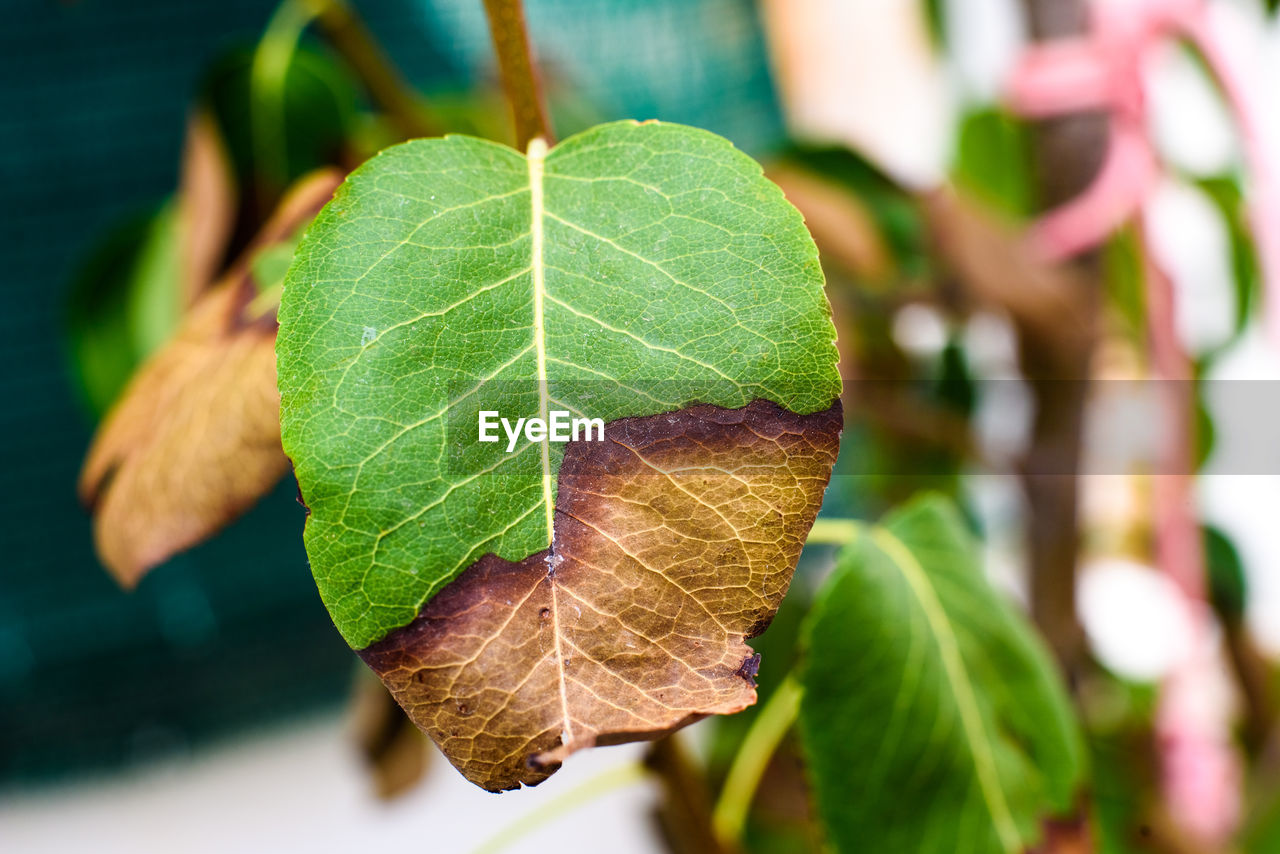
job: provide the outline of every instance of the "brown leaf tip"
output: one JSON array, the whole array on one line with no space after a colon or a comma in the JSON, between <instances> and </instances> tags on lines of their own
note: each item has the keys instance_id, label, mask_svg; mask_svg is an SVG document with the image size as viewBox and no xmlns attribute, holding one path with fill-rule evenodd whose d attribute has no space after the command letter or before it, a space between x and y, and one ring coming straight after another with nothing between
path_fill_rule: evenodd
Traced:
<instances>
[{"instance_id":1,"label":"brown leaf tip","mask_svg":"<svg viewBox=\"0 0 1280 854\"><path fill-rule=\"evenodd\" d=\"M738 712L754 702L760 658L744 641L769 623L783 597L834 465L841 426L840 402L822 412L800 416L765 400L734 410L702 405L653 416L623 419L607 424L604 442L570 442L560 469L553 541L555 568L549 572L548 549L514 562L488 553L427 602L415 620L360 652L412 717L468 779L493 792L537 783L551 774L567 755L583 747L655 738L708 715Z\"/></svg>"}]
</instances>

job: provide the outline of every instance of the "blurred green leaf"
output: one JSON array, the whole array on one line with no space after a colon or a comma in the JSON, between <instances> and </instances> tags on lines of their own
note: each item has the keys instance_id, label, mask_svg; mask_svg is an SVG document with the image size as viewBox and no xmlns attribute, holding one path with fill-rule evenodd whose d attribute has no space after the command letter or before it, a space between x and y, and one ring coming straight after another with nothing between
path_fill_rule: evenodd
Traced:
<instances>
[{"instance_id":1,"label":"blurred green leaf","mask_svg":"<svg viewBox=\"0 0 1280 854\"><path fill-rule=\"evenodd\" d=\"M1025 621L987 584L961 517L948 502L933 496L913 502L847 546L806 623L800 729L820 812L830 840L839 851L1022 853L1042 839L1046 820L1068 816L1077 808L1085 774L1083 744L1050 658Z\"/></svg>"},{"instance_id":2,"label":"blurred green leaf","mask_svg":"<svg viewBox=\"0 0 1280 854\"><path fill-rule=\"evenodd\" d=\"M1219 351L1230 345L1241 334L1260 301L1260 277L1250 229L1246 217L1245 203L1238 180L1230 175L1197 180L1194 185L1204 192L1209 201L1218 209L1226 225L1230 245L1231 267L1235 289L1235 307L1234 334L1228 341L1218 347Z\"/></svg>"},{"instance_id":3,"label":"blurred green leaf","mask_svg":"<svg viewBox=\"0 0 1280 854\"><path fill-rule=\"evenodd\" d=\"M931 39L935 47L945 48L947 41L947 24L946 5L944 0L923 0L924 14L925 19Z\"/></svg>"},{"instance_id":4,"label":"blurred green leaf","mask_svg":"<svg viewBox=\"0 0 1280 854\"><path fill-rule=\"evenodd\" d=\"M137 365L168 339L180 320L179 243L175 205L171 201L153 213L129 220L105 234L101 240L92 248L73 276L68 299L67 332L74 373L81 393L94 415L102 416L124 388Z\"/></svg>"},{"instance_id":5,"label":"blurred green leaf","mask_svg":"<svg viewBox=\"0 0 1280 854\"><path fill-rule=\"evenodd\" d=\"M259 292L268 291L279 287L283 281L306 226L296 231L293 235L283 241L266 246L256 252L252 258L250 264L253 280Z\"/></svg>"},{"instance_id":6,"label":"blurred green leaf","mask_svg":"<svg viewBox=\"0 0 1280 854\"><path fill-rule=\"evenodd\" d=\"M1229 622L1243 620L1248 600L1248 584L1242 560L1234 543L1222 530L1207 524L1202 529L1211 600L1214 608L1221 617Z\"/></svg>"},{"instance_id":7,"label":"blurred green leaf","mask_svg":"<svg viewBox=\"0 0 1280 854\"><path fill-rule=\"evenodd\" d=\"M182 313L182 298L179 266L181 262L179 225L176 205L171 201L166 203L151 223L136 260L128 300L128 319L135 350L141 359L153 352L168 340L179 321Z\"/></svg>"},{"instance_id":8,"label":"blurred green leaf","mask_svg":"<svg viewBox=\"0 0 1280 854\"><path fill-rule=\"evenodd\" d=\"M1280 851L1280 798L1270 808L1262 810L1246 830L1241 848L1244 854L1275 854Z\"/></svg>"},{"instance_id":9,"label":"blurred green leaf","mask_svg":"<svg viewBox=\"0 0 1280 854\"><path fill-rule=\"evenodd\" d=\"M1154 849L1143 833L1149 819L1148 808L1159 797L1158 764L1154 755L1154 736L1151 730L1157 691L1154 686L1126 682L1102 671L1097 674L1090 690L1090 704L1107 704L1106 715L1115 717L1101 726L1090 721L1089 743L1093 785L1091 791L1095 813L1099 854L1152 854Z\"/></svg>"},{"instance_id":10,"label":"blurred green leaf","mask_svg":"<svg viewBox=\"0 0 1280 854\"><path fill-rule=\"evenodd\" d=\"M1143 334L1146 326L1146 299L1140 247L1137 237L1132 228L1125 228L1115 233L1104 246L1102 256L1107 298L1125 324L1129 333L1133 335Z\"/></svg>"},{"instance_id":11,"label":"blurred green leaf","mask_svg":"<svg viewBox=\"0 0 1280 854\"><path fill-rule=\"evenodd\" d=\"M967 114L961 119L952 171L953 181L968 194L1001 213L1017 219L1027 218L1033 212L1030 141L1026 126L1003 111L995 109L982 109Z\"/></svg>"},{"instance_id":12,"label":"blurred green leaf","mask_svg":"<svg viewBox=\"0 0 1280 854\"><path fill-rule=\"evenodd\" d=\"M1194 438L1195 442L1194 453L1194 462L1197 470L1203 468L1213 451L1217 440L1217 429L1204 394L1206 383L1197 381L1194 388ZM1205 360L1198 360L1195 369L1197 376L1203 377Z\"/></svg>"},{"instance_id":13,"label":"blurred green leaf","mask_svg":"<svg viewBox=\"0 0 1280 854\"><path fill-rule=\"evenodd\" d=\"M936 369L937 376L934 396L939 404L966 416L972 415L977 401L978 391L963 343L954 333L949 338L939 357Z\"/></svg>"},{"instance_id":14,"label":"blurred green leaf","mask_svg":"<svg viewBox=\"0 0 1280 854\"><path fill-rule=\"evenodd\" d=\"M253 71L254 51L243 49L231 52L214 64L205 79L201 98L210 105L226 140L237 177L242 186L265 184L273 197L305 173L322 166L342 164L349 135L353 136L358 126L359 87L344 65L325 52L303 43L290 53L278 80L279 94L268 95L269 103L254 111ZM253 117L265 114L277 120L265 132L274 153L262 154L255 148Z\"/></svg>"}]
</instances>

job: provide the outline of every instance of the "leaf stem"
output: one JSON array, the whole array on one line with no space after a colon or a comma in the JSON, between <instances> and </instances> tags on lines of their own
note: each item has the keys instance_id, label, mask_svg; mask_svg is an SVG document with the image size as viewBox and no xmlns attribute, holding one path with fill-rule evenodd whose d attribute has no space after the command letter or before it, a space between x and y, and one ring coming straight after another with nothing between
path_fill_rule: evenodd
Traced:
<instances>
[{"instance_id":1,"label":"leaf stem","mask_svg":"<svg viewBox=\"0 0 1280 854\"><path fill-rule=\"evenodd\" d=\"M474 854L496 854L540 828L562 817L566 814L600 797L644 780L647 776L644 768L640 763L632 762L611 768L566 791L540 808L530 812L504 827L475 849Z\"/></svg>"},{"instance_id":2,"label":"leaf stem","mask_svg":"<svg viewBox=\"0 0 1280 854\"><path fill-rule=\"evenodd\" d=\"M504 86L512 107L517 150L524 151L531 140L541 137L550 145L554 144L554 138L544 99L540 77L534 64L521 0L484 0L492 38Z\"/></svg>"},{"instance_id":3,"label":"leaf stem","mask_svg":"<svg viewBox=\"0 0 1280 854\"><path fill-rule=\"evenodd\" d=\"M689 754L678 734L673 733L655 741L646 755L645 765L656 777L662 788L663 798L657 813L658 823L671 849L676 852L697 852L701 854L737 854L740 850L736 844L722 845L713 829L710 792L702 765Z\"/></svg>"},{"instance_id":4,"label":"leaf stem","mask_svg":"<svg viewBox=\"0 0 1280 854\"><path fill-rule=\"evenodd\" d=\"M717 839L727 848L735 847L741 838L752 802L769 763L781 742L798 717L802 688L792 673L781 684L763 707L748 731L732 763L713 811L712 826Z\"/></svg>"},{"instance_id":5,"label":"leaf stem","mask_svg":"<svg viewBox=\"0 0 1280 854\"><path fill-rule=\"evenodd\" d=\"M259 180L259 201L265 210L283 188L287 173L287 128L284 113L285 80L302 34L314 16L313 10L297 0L284 0L273 14L254 52L250 74L250 133L255 171Z\"/></svg>"},{"instance_id":6,"label":"leaf stem","mask_svg":"<svg viewBox=\"0 0 1280 854\"><path fill-rule=\"evenodd\" d=\"M386 113L405 137L439 136L441 129L431 115L422 96L407 83L349 5L341 0L301 0L311 12L330 43L360 80L369 95Z\"/></svg>"},{"instance_id":7,"label":"leaf stem","mask_svg":"<svg viewBox=\"0 0 1280 854\"><path fill-rule=\"evenodd\" d=\"M856 539L862 528L862 523L853 519L825 519L819 518L814 523L805 544L838 545L842 546L851 543Z\"/></svg>"}]
</instances>

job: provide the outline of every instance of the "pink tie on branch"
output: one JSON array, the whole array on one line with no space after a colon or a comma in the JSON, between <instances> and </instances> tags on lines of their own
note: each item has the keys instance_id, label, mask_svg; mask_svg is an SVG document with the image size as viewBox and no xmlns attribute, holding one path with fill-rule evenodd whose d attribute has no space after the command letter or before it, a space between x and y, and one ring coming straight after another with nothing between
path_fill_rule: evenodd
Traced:
<instances>
[{"instance_id":1,"label":"pink tie on branch","mask_svg":"<svg viewBox=\"0 0 1280 854\"><path fill-rule=\"evenodd\" d=\"M1027 48L1009 80L1008 99L1012 110L1028 117L1044 117L1084 111L1100 111L1108 116L1110 140L1102 168L1089 187L1057 209L1049 212L1032 231L1032 238L1047 257L1060 260L1099 245L1117 227L1135 215L1159 178L1159 161L1149 135L1144 65L1153 51L1173 40L1183 40L1199 51L1228 104L1240 133L1249 179L1247 189L1254 242L1264 283L1268 290L1269 327L1280 337L1280 184L1262 136L1256 84L1237 70L1231 52L1225 49L1204 0L1112 0L1092 4L1090 34Z\"/></svg>"},{"instance_id":2,"label":"pink tie on branch","mask_svg":"<svg viewBox=\"0 0 1280 854\"><path fill-rule=\"evenodd\" d=\"M1256 83L1240 72L1233 52L1225 50L1209 15L1201 14L1190 19L1185 28L1186 37L1200 53L1214 76L1235 118L1240 134L1249 181L1246 188L1251 228L1263 282L1268 292L1266 309L1268 330L1276 340L1280 340L1280 178L1272 163L1260 120L1262 95Z\"/></svg>"},{"instance_id":3,"label":"pink tie on branch","mask_svg":"<svg viewBox=\"0 0 1280 854\"><path fill-rule=\"evenodd\" d=\"M1239 757L1233 747L1229 706L1221 680L1221 670L1210 635L1209 614L1201 612L1194 621L1196 637L1189 656L1165 679L1157 711L1156 732L1163 768L1162 786L1169 813L1194 840L1194 850L1221 851L1228 844L1239 824L1242 808L1240 795L1243 773Z\"/></svg>"},{"instance_id":4,"label":"pink tie on branch","mask_svg":"<svg viewBox=\"0 0 1280 854\"><path fill-rule=\"evenodd\" d=\"M1255 94L1221 45L1203 0L1112 0L1091 6L1091 30L1088 36L1030 47L1015 69L1007 92L1012 109L1028 117L1043 117L1090 110L1106 114L1110 138L1100 171L1082 193L1044 216L1031 230L1031 240L1046 257L1060 260L1099 245L1122 223L1137 220L1148 264L1149 307L1159 309L1150 317L1157 374L1181 386L1190 376L1175 328L1171 285L1160 269L1146 234L1142 211L1163 171L1148 130L1145 65L1152 53L1174 39L1186 41L1199 51L1225 97L1241 135L1249 178L1248 194L1255 249L1267 289L1271 331L1280 334L1280 196L1261 135ZM1159 563L1178 584L1188 604L1200 612L1194 633L1192 658L1178 666L1164 684L1156 724L1161 750L1161 788L1173 818L1202 844L1216 849L1234 832L1240 817L1240 762L1232 746L1230 713L1227 704L1207 690L1217 674L1208 612L1204 604L1204 571L1191 477L1176 474L1192 464L1190 421L1170 449L1171 470L1158 480L1157 533ZM1176 424L1192 410L1186 399L1170 421Z\"/></svg>"},{"instance_id":5,"label":"pink tie on branch","mask_svg":"<svg viewBox=\"0 0 1280 854\"><path fill-rule=\"evenodd\" d=\"M1030 240L1043 256L1054 261L1059 261L1099 245L1115 230L1134 217L1157 183L1160 175L1159 163L1144 133L1127 122L1114 119L1110 123L1110 137L1102 165L1096 177L1080 195L1046 214L1030 230Z\"/></svg>"}]
</instances>

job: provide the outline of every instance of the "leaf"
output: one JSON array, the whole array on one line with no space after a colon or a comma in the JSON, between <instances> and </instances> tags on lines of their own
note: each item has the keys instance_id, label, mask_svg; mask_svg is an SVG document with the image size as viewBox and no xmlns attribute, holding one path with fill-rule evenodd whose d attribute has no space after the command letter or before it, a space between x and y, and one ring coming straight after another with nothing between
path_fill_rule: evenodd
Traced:
<instances>
[{"instance_id":1,"label":"leaf","mask_svg":"<svg viewBox=\"0 0 1280 854\"><path fill-rule=\"evenodd\" d=\"M85 461L79 485L82 500L93 509L95 542L100 557L122 585L132 588L146 571L175 553L207 538L248 508L285 473L288 464L280 446L274 363L274 306L254 302L258 290L247 260L235 265L226 277L197 301L172 340L143 364L101 426ZM298 186L260 236L259 245L267 248L304 224L330 195L338 180L336 173L321 173Z\"/></svg>"},{"instance_id":2,"label":"leaf","mask_svg":"<svg viewBox=\"0 0 1280 854\"><path fill-rule=\"evenodd\" d=\"M1239 624L1245 617L1249 596L1249 585L1242 559L1233 541L1219 528L1205 524L1201 529L1211 604L1224 622Z\"/></svg>"},{"instance_id":3,"label":"leaf","mask_svg":"<svg viewBox=\"0 0 1280 854\"><path fill-rule=\"evenodd\" d=\"M390 149L353 173L301 243L286 283L278 346L284 439L310 512L305 539L320 593L344 636L384 678L402 704L468 778L491 790L538 782L571 751L597 743L651 737L703 715L740 709L754 700L743 639L761 631L778 606L831 471L840 428L834 335L814 247L799 216L755 163L712 134L681 126L624 122L594 128L547 151L536 142L528 158L504 146L466 137L416 141ZM476 415L490 409L514 419L557 409L608 422L604 442L479 444Z\"/></svg>"},{"instance_id":4,"label":"leaf","mask_svg":"<svg viewBox=\"0 0 1280 854\"><path fill-rule=\"evenodd\" d=\"M198 108L189 116L183 153L178 198L178 225L181 236L181 282L182 306L190 306L215 278L222 267L228 243L232 235L237 207L237 190L230 156L215 119L208 108Z\"/></svg>"},{"instance_id":5,"label":"leaf","mask_svg":"<svg viewBox=\"0 0 1280 854\"><path fill-rule=\"evenodd\" d=\"M127 306L127 320L136 351L140 357L148 356L164 344L172 334L181 318L183 307L181 294L175 281L181 277L180 226L176 204L171 200L161 210L153 222L149 233L139 252L130 279Z\"/></svg>"},{"instance_id":6,"label":"leaf","mask_svg":"<svg viewBox=\"0 0 1280 854\"><path fill-rule=\"evenodd\" d=\"M834 846L840 851L995 852L1010 854L1032 850L1050 827L1061 836L1077 803L1084 776L1083 747L1050 658L1024 621L987 585L968 536L953 506L936 497L915 501L847 546L808 620L799 728L820 812Z\"/></svg>"},{"instance_id":7,"label":"leaf","mask_svg":"<svg viewBox=\"0 0 1280 854\"><path fill-rule=\"evenodd\" d=\"M244 202L253 202L253 187L272 196L310 171L339 162L355 120L358 86L344 67L327 52L304 44L286 56L287 64L277 82L280 88L270 105L258 105L257 114L268 111L268 118L276 120L270 136L272 153L260 152L255 144L251 115L255 113L252 73L254 52L245 50L229 52L213 65L202 85L201 99L216 119L241 188Z\"/></svg>"},{"instance_id":8,"label":"leaf","mask_svg":"<svg viewBox=\"0 0 1280 854\"><path fill-rule=\"evenodd\" d=\"M77 268L69 288L67 326L70 353L81 392L95 414L104 413L116 399L138 364L170 335L180 318L177 294L172 286L177 275L177 252L173 205L168 203L150 215L134 219L114 227L95 244Z\"/></svg>"},{"instance_id":9,"label":"leaf","mask_svg":"<svg viewBox=\"0 0 1280 854\"><path fill-rule=\"evenodd\" d=\"M1258 804L1254 809L1243 834L1241 849L1245 854L1271 854L1280 849L1280 798L1276 797L1276 791L1268 791L1264 793L1268 799L1258 798ZM1274 784L1267 788L1274 790Z\"/></svg>"},{"instance_id":10,"label":"leaf","mask_svg":"<svg viewBox=\"0 0 1280 854\"><path fill-rule=\"evenodd\" d=\"M411 722L383 684L371 673L364 671L359 674L353 689L351 725L359 751L365 763L375 794L382 800L392 800L408 792L421 782L429 767L430 758L434 751L420 730Z\"/></svg>"},{"instance_id":11,"label":"leaf","mask_svg":"<svg viewBox=\"0 0 1280 854\"><path fill-rule=\"evenodd\" d=\"M1245 331L1251 318L1258 312L1262 283L1252 232L1247 219L1246 206L1238 180L1230 176L1217 176L1196 181L1195 185L1219 212L1226 227L1230 245L1230 259L1234 288L1234 327L1231 336L1206 357L1213 358L1231 347Z\"/></svg>"},{"instance_id":12,"label":"leaf","mask_svg":"<svg viewBox=\"0 0 1280 854\"><path fill-rule=\"evenodd\" d=\"M69 294L68 333L78 381L95 415L103 415L118 396L140 362L170 339L185 311L221 267L234 216L235 192L229 165L215 126L205 110L195 112L188 122L179 193L146 220L131 220L112 229L96 244L76 272Z\"/></svg>"},{"instance_id":13,"label":"leaf","mask_svg":"<svg viewBox=\"0 0 1280 854\"><path fill-rule=\"evenodd\" d=\"M1005 216L1024 219L1035 213L1033 203L1031 137L1026 125L1002 110L987 107L967 113L960 122L952 171L952 180L968 194Z\"/></svg>"}]
</instances>

